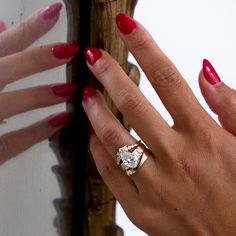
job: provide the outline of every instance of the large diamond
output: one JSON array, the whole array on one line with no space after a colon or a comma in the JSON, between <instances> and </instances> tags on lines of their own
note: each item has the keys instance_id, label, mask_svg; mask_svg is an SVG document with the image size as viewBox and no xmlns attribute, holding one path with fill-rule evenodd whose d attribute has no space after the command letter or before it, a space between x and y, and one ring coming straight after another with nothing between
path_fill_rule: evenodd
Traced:
<instances>
[{"instance_id":1,"label":"large diamond","mask_svg":"<svg viewBox=\"0 0 236 236\"><path fill-rule=\"evenodd\" d=\"M134 169L138 167L140 155L135 155L135 153L132 153L128 151L124 150L120 151L119 151L117 155L117 162L121 164L119 165L123 168L122 169L126 170L130 169Z\"/></svg>"}]
</instances>

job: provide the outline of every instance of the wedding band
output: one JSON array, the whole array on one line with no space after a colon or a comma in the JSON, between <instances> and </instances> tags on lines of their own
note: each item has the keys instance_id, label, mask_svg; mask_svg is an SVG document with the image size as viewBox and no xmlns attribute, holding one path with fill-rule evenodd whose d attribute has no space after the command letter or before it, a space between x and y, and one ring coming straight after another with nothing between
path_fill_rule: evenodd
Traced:
<instances>
[{"instance_id":1,"label":"wedding band","mask_svg":"<svg viewBox=\"0 0 236 236\"><path fill-rule=\"evenodd\" d=\"M125 173L129 176L133 175L144 163L147 159L150 154L150 152L148 148L140 141L138 141L138 142L132 145L126 145L120 148L119 149L116 155L117 165L121 167L121 169L125 171Z\"/></svg>"}]
</instances>

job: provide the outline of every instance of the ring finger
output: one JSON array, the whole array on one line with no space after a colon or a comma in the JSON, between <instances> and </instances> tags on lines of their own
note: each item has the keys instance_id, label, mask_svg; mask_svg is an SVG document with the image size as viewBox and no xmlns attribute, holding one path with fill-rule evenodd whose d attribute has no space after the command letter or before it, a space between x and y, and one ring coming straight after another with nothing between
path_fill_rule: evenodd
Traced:
<instances>
[{"instance_id":1,"label":"ring finger","mask_svg":"<svg viewBox=\"0 0 236 236\"><path fill-rule=\"evenodd\" d=\"M88 116L92 126L94 129L97 136L111 157L115 157L118 150L121 147L125 145L131 145L137 142L129 133L119 122L114 116L108 108L106 104L105 100L101 94L96 90L90 87L84 88L84 93L83 106ZM154 159L150 155L144 164L138 169L136 173L131 176L131 178L134 182L140 192L143 188L143 186L149 186L154 180L161 179L158 176L159 171L157 171ZM98 166L100 172L104 179L116 178L115 173L120 176L124 174L120 171L117 172L118 166L113 164L108 168L104 167L107 163L111 163L111 160L103 160L101 164L101 159L97 166ZM126 182L130 178L126 177ZM114 158L113 162L116 162L115 158ZM109 168L109 173L106 172Z\"/></svg>"},{"instance_id":2,"label":"ring finger","mask_svg":"<svg viewBox=\"0 0 236 236\"><path fill-rule=\"evenodd\" d=\"M28 111L34 109L48 106L63 102L69 99L76 90L76 85L72 83L65 84L57 84L44 86L40 86L32 88L24 89L10 92L0 93L0 121L11 116Z\"/></svg>"}]
</instances>

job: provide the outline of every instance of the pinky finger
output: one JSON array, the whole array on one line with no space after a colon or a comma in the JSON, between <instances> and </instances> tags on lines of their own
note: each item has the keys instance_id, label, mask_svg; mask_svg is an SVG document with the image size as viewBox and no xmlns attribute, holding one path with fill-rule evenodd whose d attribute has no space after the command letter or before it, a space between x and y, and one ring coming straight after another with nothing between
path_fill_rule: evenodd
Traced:
<instances>
[{"instance_id":1,"label":"pinky finger","mask_svg":"<svg viewBox=\"0 0 236 236\"><path fill-rule=\"evenodd\" d=\"M110 154L108 153L103 145L95 134L91 134L90 141L90 149L97 168L103 179L106 184L115 197L126 211L129 211L129 207L135 203L137 203L138 199L138 191L133 181L128 176L124 175L123 171L116 165L115 159L111 158Z\"/></svg>"},{"instance_id":2,"label":"pinky finger","mask_svg":"<svg viewBox=\"0 0 236 236\"><path fill-rule=\"evenodd\" d=\"M54 134L64 125L68 123L71 119L71 113L64 112L49 117L32 125L16 131L10 132L1 136L0 139L0 165L31 147L33 145L50 137Z\"/></svg>"}]
</instances>

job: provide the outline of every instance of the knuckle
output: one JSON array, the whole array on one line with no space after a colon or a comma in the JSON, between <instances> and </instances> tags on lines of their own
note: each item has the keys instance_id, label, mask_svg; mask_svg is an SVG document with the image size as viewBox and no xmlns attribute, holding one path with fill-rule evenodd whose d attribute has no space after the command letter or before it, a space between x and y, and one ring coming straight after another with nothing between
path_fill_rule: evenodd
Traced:
<instances>
[{"instance_id":1,"label":"knuckle","mask_svg":"<svg viewBox=\"0 0 236 236\"><path fill-rule=\"evenodd\" d=\"M31 65L36 68L42 70L51 68L56 63L55 60L51 60L50 54L48 52L48 47L46 46L42 46L38 48L35 48L28 50L27 57L28 55L28 60L29 60Z\"/></svg>"},{"instance_id":2,"label":"knuckle","mask_svg":"<svg viewBox=\"0 0 236 236\"><path fill-rule=\"evenodd\" d=\"M32 65L36 65L40 66L46 64L47 62L47 60L45 60L45 57L42 52L44 51L42 50L33 49L28 52L29 60L31 61Z\"/></svg>"},{"instance_id":3,"label":"knuckle","mask_svg":"<svg viewBox=\"0 0 236 236\"><path fill-rule=\"evenodd\" d=\"M175 87L180 85L181 81L181 77L174 65L167 63L163 63L163 65L159 66L160 67L154 69L150 74L151 80L153 84L155 87L164 88Z\"/></svg>"},{"instance_id":4,"label":"knuckle","mask_svg":"<svg viewBox=\"0 0 236 236\"><path fill-rule=\"evenodd\" d=\"M32 88L32 90L30 92L31 96L30 97L32 101L27 101L32 103L30 103L33 108L36 107L41 107L49 104L53 104L55 100L51 99L54 98L54 94L51 91L53 90L47 86L37 86L39 87Z\"/></svg>"},{"instance_id":5,"label":"knuckle","mask_svg":"<svg viewBox=\"0 0 236 236\"><path fill-rule=\"evenodd\" d=\"M109 74L111 66L108 62L104 60L100 60L98 64L96 65L95 66L96 72L96 76L100 78L107 74Z\"/></svg>"},{"instance_id":6,"label":"knuckle","mask_svg":"<svg viewBox=\"0 0 236 236\"><path fill-rule=\"evenodd\" d=\"M117 143L120 143L121 136L120 135L117 128L113 125L109 125L105 124L104 127L101 128L100 132L100 136L103 143L104 143L113 149L115 148L116 150L117 146Z\"/></svg>"},{"instance_id":7,"label":"knuckle","mask_svg":"<svg viewBox=\"0 0 236 236\"><path fill-rule=\"evenodd\" d=\"M140 50L144 51L149 48L150 48L151 42L152 44L152 39L146 35L142 34L138 35L140 36L134 38L131 43L132 43L132 47L134 51L140 51Z\"/></svg>"},{"instance_id":8,"label":"knuckle","mask_svg":"<svg viewBox=\"0 0 236 236\"><path fill-rule=\"evenodd\" d=\"M131 112L137 114L137 115L142 111L143 114L143 109L144 109L142 105L142 101L139 95L140 94L135 94L130 92L130 90L126 89L124 89L120 91L118 95L118 108L119 106L124 113L130 112L129 113L131 113ZM132 97L131 95L132 93Z\"/></svg>"}]
</instances>

